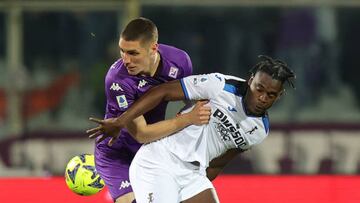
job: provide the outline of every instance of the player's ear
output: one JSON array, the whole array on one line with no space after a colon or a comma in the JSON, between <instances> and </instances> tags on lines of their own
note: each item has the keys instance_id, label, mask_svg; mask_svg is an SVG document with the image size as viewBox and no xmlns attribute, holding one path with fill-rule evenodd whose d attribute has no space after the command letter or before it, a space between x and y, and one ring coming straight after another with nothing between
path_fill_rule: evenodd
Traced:
<instances>
[{"instance_id":1,"label":"player's ear","mask_svg":"<svg viewBox=\"0 0 360 203\"><path fill-rule=\"evenodd\" d=\"M149 48L153 51L152 52L156 53L158 50L158 43L154 42L155 43L151 43L151 47Z\"/></svg>"},{"instance_id":2,"label":"player's ear","mask_svg":"<svg viewBox=\"0 0 360 203\"><path fill-rule=\"evenodd\" d=\"M252 75L248 80L248 82L247 82L249 86L250 86L253 80L254 76Z\"/></svg>"},{"instance_id":3,"label":"player's ear","mask_svg":"<svg viewBox=\"0 0 360 203\"><path fill-rule=\"evenodd\" d=\"M278 101L281 97L284 93L285 95L285 89L281 90L281 91L278 95L275 101Z\"/></svg>"}]
</instances>

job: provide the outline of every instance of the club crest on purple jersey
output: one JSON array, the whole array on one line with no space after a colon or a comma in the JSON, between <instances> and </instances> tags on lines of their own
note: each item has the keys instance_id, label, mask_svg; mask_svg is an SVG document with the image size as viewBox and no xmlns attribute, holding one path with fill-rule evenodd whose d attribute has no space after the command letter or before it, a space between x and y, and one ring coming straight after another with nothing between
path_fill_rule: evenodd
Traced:
<instances>
[{"instance_id":1,"label":"club crest on purple jersey","mask_svg":"<svg viewBox=\"0 0 360 203\"><path fill-rule=\"evenodd\" d=\"M178 72L178 68L172 66L171 68L170 66L170 70L168 75L170 76L168 77L177 78Z\"/></svg>"}]
</instances>

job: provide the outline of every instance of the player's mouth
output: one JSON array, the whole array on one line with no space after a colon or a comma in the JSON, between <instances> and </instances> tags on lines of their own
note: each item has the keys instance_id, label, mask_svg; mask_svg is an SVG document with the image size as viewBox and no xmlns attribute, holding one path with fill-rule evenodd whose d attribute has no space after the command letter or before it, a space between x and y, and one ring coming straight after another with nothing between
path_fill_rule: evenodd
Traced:
<instances>
[{"instance_id":1,"label":"player's mouth","mask_svg":"<svg viewBox=\"0 0 360 203\"><path fill-rule=\"evenodd\" d=\"M130 71L132 71L136 69L136 66L129 66L126 68Z\"/></svg>"}]
</instances>

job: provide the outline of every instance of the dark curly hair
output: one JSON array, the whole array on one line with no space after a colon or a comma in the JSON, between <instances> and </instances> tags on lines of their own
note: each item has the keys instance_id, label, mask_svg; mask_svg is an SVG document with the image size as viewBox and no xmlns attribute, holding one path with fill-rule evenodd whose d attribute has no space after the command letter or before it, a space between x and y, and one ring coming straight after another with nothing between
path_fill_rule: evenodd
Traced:
<instances>
[{"instance_id":1,"label":"dark curly hair","mask_svg":"<svg viewBox=\"0 0 360 203\"><path fill-rule=\"evenodd\" d=\"M262 60L256 64L250 71L253 77L257 72L261 71L266 73L270 75L273 79L281 81L282 83L286 82L293 88L295 88L293 81L296 77L294 73L288 66L286 63L278 59L274 59L268 56L262 55L257 56Z\"/></svg>"}]
</instances>

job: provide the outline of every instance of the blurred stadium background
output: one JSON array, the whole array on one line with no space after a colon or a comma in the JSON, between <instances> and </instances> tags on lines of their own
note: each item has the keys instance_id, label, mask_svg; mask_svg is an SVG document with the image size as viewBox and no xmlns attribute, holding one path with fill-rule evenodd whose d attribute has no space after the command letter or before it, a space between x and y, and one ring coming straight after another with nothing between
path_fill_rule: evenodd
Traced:
<instances>
[{"instance_id":1,"label":"blurred stadium background","mask_svg":"<svg viewBox=\"0 0 360 203\"><path fill-rule=\"evenodd\" d=\"M270 136L260 145L238 157L226 168L223 176L214 182L222 202L360 202L360 194L355 192L360 186L360 86L358 79L360 74L360 0L203 0L0 0L0 198L0 202L47 202L51 198L51 202L111 202L105 191L93 197L78 197L67 190L62 177L67 160L79 153L93 153L93 141L88 139L83 131L93 126L87 119L91 116L103 117L105 102L103 86L104 76L108 68L119 56L117 44L120 30L124 24L134 17L142 16L152 19L159 28L159 42L174 45L187 51L193 60L194 73L220 72L248 78L247 70L256 62L258 54L265 54L285 60L297 73L296 90L288 89L284 98L270 111L271 129ZM173 116L181 104L176 103L169 106L168 116Z\"/></svg>"}]
</instances>

